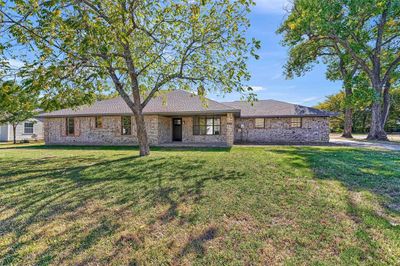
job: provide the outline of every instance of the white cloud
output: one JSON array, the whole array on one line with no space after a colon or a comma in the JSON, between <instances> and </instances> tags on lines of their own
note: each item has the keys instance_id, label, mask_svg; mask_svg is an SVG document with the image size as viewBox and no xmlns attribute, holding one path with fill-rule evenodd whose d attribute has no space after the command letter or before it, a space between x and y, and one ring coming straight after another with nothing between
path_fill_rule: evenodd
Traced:
<instances>
[{"instance_id":1,"label":"white cloud","mask_svg":"<svg viewBox=\"0 0 400 266\"><path fill-rule=\"evenodd\" d=\"M305 103L308 102L314 101L319 99L319 97L308 97L310 98L305 98L301 101Z\"/></svg>"},{"instance_id":2,"label":"white cloud","mask_svg":"<svg viewBox=\"0 0 400 266\"><path fill-rule=\"evenodd\" d=\"M282 73L278 73L274 75L271 77L271 80L279 80L283 78L283 77Z\"/></svg>"},{"instance_id":3,"label":"white cloud","mask_svg":"<svg viewBox=\"0 0 400 266\"><path fill-rule=\"evenodd\" d=\"M261 86L247 86L252 88L252 92L257 92L265 90L265 88Z\"/></svg>"},{"instance_id":4,"label":"white cloud","mask_svg":"<svg viewBox=\"0 0 400 266\"><path fill-rule=\"evenodd\" d=\"M289 0L256 0L256 4L255 11L271 13L284 13L287 8L291 6L291 1Z\"/></svg>"},{"instance_id":5,"label":"white cloud","mask_svg":"<svg viewBox=\"0 0 400 266\"><path fill-rule=\"evenodd\" d=\"M22 61L14 59L9 59L7 60L11 68L17 69L22 67L23 65L24 67L24 63Z\"/></svg>"},{"instance_id":6,"label":"white cloud","mask_svg":"<svg viewBox=\"0 0 400 266\"><path fill-rule=\"evenodd\" d=\"M292 101L288 101L294 104L298 104L303 105L303 104L307 105L309 103L314 103L319 100L323 99L323 97L306 97L308 98L297 99Z\"/></svg>"}]
</instances>

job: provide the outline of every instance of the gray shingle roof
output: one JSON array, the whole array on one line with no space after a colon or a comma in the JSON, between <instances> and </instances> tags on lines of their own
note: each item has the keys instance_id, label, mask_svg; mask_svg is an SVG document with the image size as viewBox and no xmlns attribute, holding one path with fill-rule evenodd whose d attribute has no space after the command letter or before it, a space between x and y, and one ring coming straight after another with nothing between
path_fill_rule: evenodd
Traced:
<instances>
[{"instance_id":1,"label":"gray shingle roof","mask_svg":"<svg viewBox=\"0 0 400 266\"><path fill-rule=\"evenodd\" d=\"M337 115L333 113L309 107L272 100L262 100L254 102L252 106L250 102L240 101L220 103L209 99L201 100L199 96L182 90L175 90L177 91L166 92L161 95L150 100L144 109L144 114L176 115L193 114L212 114L232 112L240 114L241 117L283 117L306 116L321 116L325 117ZM92 105L86 105L73 109L64 109L48 113L42 113L37 117L53 117L76 116L114 115L132 115L132 112L120 96L115 98L96 102Z\"/></svg>"},{"instance_id":2,"label":"gray shingle roof","mask_svg":"<svg viewBox=\"0 0 400 266\"><path fill-rule=\"evenodd\" d=\"M253 102L253 106L251 103L243 101L226 102L222 103L241 110L241 117L293 117L314 116L325 117L334 116L337 114L330 112L324 111L309 107L273 100L261 100Z\"/></svg>"},{"instance_id":3,"label":"gray shingle roof","mask_svg":"<svg viewBox=\"0 0 400 266\"><path fill-rule=\"evenodd\" d=\"M175 91L167 92L158 97L151 99L142 112L145 114L163 114L167 115L182 114L195 114L200 113L205 114L233 112L239 113L240 110L209 99L201 100L199 96L182 90L177 90ZM75 116L111 115L130 115L133 113L121 97L117 97L115 98L96 102L92 105L86 105L73 109L63 109L48 113L40 114L39 117L52 117Z\"/></svg>"}]
</instances>

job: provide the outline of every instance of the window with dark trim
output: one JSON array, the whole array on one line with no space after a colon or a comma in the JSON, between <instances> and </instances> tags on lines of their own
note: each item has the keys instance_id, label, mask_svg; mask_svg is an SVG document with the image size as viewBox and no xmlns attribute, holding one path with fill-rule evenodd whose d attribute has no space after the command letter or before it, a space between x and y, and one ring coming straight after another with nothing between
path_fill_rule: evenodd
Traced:
<instances>
[{"instance_id":1,"label":"window with dark trim","mask_svg":"<svg viewBox=\"0 0 400 266\"><path fill-rule=\"evenodd\" d=\"M122 116L121 119L121 135L130 135L132 134L132 130L131 117L129 116Z\"/></svg>"},{"instance_id":2,"label":"window with dark trim","mask_svg":"<svg viewBox=\"0 0 400 266\"><path fill-rule=\"evenodd\" d=\"M102 116L96 116L95 119L95 128L101 128L103 127Z\"/></svg>"},{"instance_id":3,"label":"window with dark trim","mask_svg":"<svg viewBox=\"0 0 400 266\"><path fill-rule=\"evenodd\" d=\"M70 117L68 118L66 118L66 134L69 135L74 135L75 133L75 127L74 118Z\"/></svg>"},{"instance_id":4,"label":"window with dark trim","mask_svg":"<svg viewBox=\"0 0 400 266\"><path fill-rule=\"evenodd\" d=\"M221 133L221 118L216 116L196 116L194 117L193 118L193 135L220 135Z\"/></svg>"},{"instance_id":5,"label":"window with dark trim","mask_svg":"<svg viewBox=\"0 0 400 266\"><path fill-rule=\"evenodd\" d=\"M265 128L265 119L263 118L255 118L255 128L261 129Z\"/></svg>"},{"instance_id":6,"label":"window with dark trim","mask_svg":"<svg viewBox=\"0 0 400 266\"><path fill-rule=\"evenodd\" d=\"M292 119L291 117L290 127L293 128L301 128L302 126L302 118L300 117L293 117Z\"/></svg>"},{"instance_id":7,"label":"window with dark trim","mask_svg":"<svg viewBox=\"0 0 400 266\"><path fill-rule=\"evenodd\" d=\"M24 125L24 134L33 134L34 129L33 126L34 128L34 123L32 122L25 122Z\"/></svg>"},{"instance_id":8,"label":"window with dark trim","mask_svg":"<svg viewBox=\"0 0 400 266\"><path fill-rule=\"evenodd\" d=\"M267 129L271 129L272 127L272 119L270 118L265 118L265 128Z\"/></svg>"}]
</instances>

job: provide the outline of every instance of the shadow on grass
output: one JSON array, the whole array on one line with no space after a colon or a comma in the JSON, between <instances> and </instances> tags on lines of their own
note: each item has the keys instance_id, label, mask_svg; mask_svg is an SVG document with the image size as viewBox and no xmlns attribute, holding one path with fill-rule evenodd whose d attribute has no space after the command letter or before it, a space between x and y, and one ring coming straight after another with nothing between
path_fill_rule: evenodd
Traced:
<instances>
[{"instance_id":1,"label":"shadow on grass","mask_svg":"<svg viewBox=\"0 0 400 266\"><path fill-rule=\"evenodd\" d=\"M321 149L301 147L303 148L283 149L276 149L274 152L284 155L289 159L288 162L294 167L308 167L312 169L316 178L322 179L335 180L339 181L346 186L349 190L357 192L362 191L368 191L378 196L381 200L382 206L392 211L400 212L400 152L385 152L346 148L342 149L333 149L325 148Z\"/></svg>"},{"instance_id":2,"label":"shadow on grass","mask_svg":"<svg viewBox=\"0 0 400 266\"><path fill-rule=\"evenodd\" d=\"M189 239L188 243L184 246L180 252L179 257L183 257L190 253L194 253L196 257L200 257L204 255L206 250L204 246L206 242L210 241L216 237L218 232L217 228L213 227L209 227L206 231L195 237Z\"/></svg>"},{"instance_id":3,"label":"shadow on grass","mask_svg":"<svg viewBox=\"0 0 400 266\"><path fill-rule=\"evenodd\" d=\"M135 151L139 151L138 146L114 146L92 145L47 145L43 144L39 145L25 145L21 144L21 145L18 144L14 146L8 146L4 147L0 146L0 150L2 149L19 150L17 149L32 150L64 150L68 151L83 150L92 151L90 150L95 150L124 151L128 151L130 150ZM231 147L212 147L180 146L172 147L152 146L150 151L186 151L184 150L193 151L218 152L231 152Z\"/></svg>"},{"instance_id":4,"label":"shadow on grass","mask_svg":"<svg viewBox=\"0 0 400 266\"><path fill-rule=\"evenodd\" d=\"M8 244L1 244L5 253L0 256L0 265L18 264L23 258L21 254L26 247L38 246L38 255L34 260L34 264L63 263L71 263L70 258L82 256L95 245L102 241L114 241L115 253L119 250L118 239L114 236L120 234L121 221L126 217L132 217L132 213L143 215L141 223L143 227L141 231L150 231L152 227L173 223L182 225L195 223L197 217L195 212L181 212L180 205L189 203L193 205L202 200L204 187L207 182L214 180L226 180L242 178L246 173L234 171L227 171L207 165L207 161L197 158L193 159L161 154L162 156L142 158L134 155L115 159L111 156L104 158L83 155L69 158L52 157L37 159L25 159L20 161L10 158L0 159L0 188L2 192L0 196L0 236L11 236ZM115 150L124 149L135 149L130 147L88 147L36 146L28 149L110 149ZM155 213L155 220L144 215L147 209ZM101 264L105 261L94 261L89 257L90 262ZM142 237L139 228L131 228ZM221 149L204 149L208 151L221 151ZM160 148L161 151L172 150L168 148ZM46 238L46 244L42 243Z\"/></svg>"}]
</instances>

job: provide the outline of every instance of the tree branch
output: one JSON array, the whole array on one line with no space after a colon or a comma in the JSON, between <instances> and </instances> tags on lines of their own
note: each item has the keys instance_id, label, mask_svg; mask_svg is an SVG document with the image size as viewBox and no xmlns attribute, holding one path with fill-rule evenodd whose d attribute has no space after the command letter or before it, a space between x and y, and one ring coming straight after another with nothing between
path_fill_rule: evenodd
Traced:
<instances>
[{"instance_id":1,"label":"tree branch","mask_svg":"<svg viewBox=\"0 0 400 266\"><path fill-rule=\"evenodd\" d=\"M382 81L384 84L389 81L389 78L391 73L400 63L400 56L399 56L390 64L389 65L389 66L386 72Z\"/></svg>"},{"instance_id":2,"label":"tree branch","mask_svg":"<svg viewBox=\"0 0 400 266\"><path fill-rule=\"evenodd\" d=\"M353 59L357 61L357 62L371 78L371 79L375 79L375 78L372 71L368 66L366 62L355 53L355 52L351 47L347 40L344 40L339 37L336 35L331 35L328 37L334 40L335 40L343 46L343 48L347 50L353 58Z\"/></svg>"}]
</instances>

